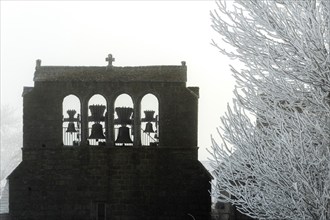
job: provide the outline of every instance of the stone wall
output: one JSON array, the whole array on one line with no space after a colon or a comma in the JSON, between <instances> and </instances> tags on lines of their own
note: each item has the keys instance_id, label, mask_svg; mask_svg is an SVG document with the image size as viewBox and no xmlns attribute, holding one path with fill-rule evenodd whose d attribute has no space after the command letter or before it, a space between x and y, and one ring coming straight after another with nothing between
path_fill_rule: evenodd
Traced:
<instances>
[{"instance_id":1,"label":"stone wall","mask_svg":"<svg viewBox=\"0 0 330 220\"><path fill-rule=\"evenodd\" d=\"M196 219L207 220L210 212L211 201L208 190L210 189L209 177L205 169L196 158L197 150L147 147L133 148L114 148L82 146L78 147L62 147L57 150L51 149L24 150L24 160L10 177L10 209L13 219L69 219L96 219L96 206L98 202L106 203L107 219L188 219L188 213L193 215ZM16 203L11 201L21 201Z\"/></svg>"}]
</instances>

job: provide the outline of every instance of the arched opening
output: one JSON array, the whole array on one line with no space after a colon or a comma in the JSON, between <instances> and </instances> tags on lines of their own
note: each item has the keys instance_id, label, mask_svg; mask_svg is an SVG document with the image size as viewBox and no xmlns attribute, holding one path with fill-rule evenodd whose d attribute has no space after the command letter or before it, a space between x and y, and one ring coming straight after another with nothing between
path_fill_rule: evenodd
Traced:
<instances>
[{"instance_id":1,"label":"arched opening","mask_svg":"<svg viewBox=\"0 0 330 220\"><path fill-rule=\"evenodd\" d=\"M141 101L141 142L142 146L158 146L159 142L159 105L157 97L154 95L149 93L144 96Z\"/></svg>"},{"instance_id":2,"label":"arched opening","mask_svg":"<svg viewBox=\"0 0 330 220\"><path fill-rule=\"evenodd\" d=\"M122 94L117 97L117 98L115 102L115 110L114 120L115 142L115 146L133 146L133 142L134 138L133 133L133 110L134 110L133 106L133 102L130 96L126 94Z\"/></svg>"},{"instance_id":3,"label":"arched opening","mask_svg":"<svg viewBox=\"0 0 330 220\"><path fill-rule=\"evenodd\" d=\"M107 104L106 100L102 95L96 94L91 97L88 103L88 141L89 145L94 145L105 146L105 142L107 131L106 133L107 127L106 119L107 113Z\"/></svg>"},{"instance_id":4,"label":"arched opening","mask_svg":"<svg viewBox=\"0 0 330 220\"><path fill-rule=\"evenodd\" d=\"M81 116L80 105L80 101L78 97L74 95L68 95L63 99L62 108L62 112L63 118L62 123L62 127L63 145L66 146L76 146L80 145L81 139L81 119L80 114Z\"/></svg>"}]
</instances>

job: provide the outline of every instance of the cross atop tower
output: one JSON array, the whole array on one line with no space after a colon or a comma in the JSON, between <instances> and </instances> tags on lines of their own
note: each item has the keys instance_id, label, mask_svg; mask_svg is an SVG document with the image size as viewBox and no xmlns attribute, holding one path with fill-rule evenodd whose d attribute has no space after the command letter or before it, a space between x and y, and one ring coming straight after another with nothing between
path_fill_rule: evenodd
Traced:
<instances>
[{"instance_id":1,"label":"cross atop tower","mask_svg":"<svg viewBox=\"0 0 330 220\"><path fill-rule=\"evenodd\" d=\"M106 67L112 67L112 62L116 61L115 60L115 58L111 55L113 54L108 54L108 57L104 60L108 61L108 66Z\"/></svg>"}]
</instances>

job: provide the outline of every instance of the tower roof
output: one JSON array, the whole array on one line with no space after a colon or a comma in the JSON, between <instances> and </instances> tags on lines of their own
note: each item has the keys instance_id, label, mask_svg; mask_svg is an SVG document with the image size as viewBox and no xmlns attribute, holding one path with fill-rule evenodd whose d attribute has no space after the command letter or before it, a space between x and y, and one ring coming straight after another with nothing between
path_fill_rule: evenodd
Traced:
<instances>
[{"instance_id":1,"label":"tower roof","mask_svg":"<svg viewBox=\"0 0 330 220\"><path fill-rule=\"evenodd\" d=\"M187 82L187 69L185 65L169 66L140 66L117 67L113 66L110 68L102 66L37 66L34 75L34 82L63 81L85 81L108 82L132 82L130 81L138 82Z\"/></svg>"}]
</instances>

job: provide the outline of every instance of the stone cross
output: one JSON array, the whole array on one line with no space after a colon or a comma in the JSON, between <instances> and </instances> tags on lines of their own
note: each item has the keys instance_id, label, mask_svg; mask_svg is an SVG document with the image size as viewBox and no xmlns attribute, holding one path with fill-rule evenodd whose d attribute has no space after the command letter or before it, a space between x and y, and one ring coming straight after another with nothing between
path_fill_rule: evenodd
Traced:
<instances>
[{"instance_id":1,"label":"stone cross","mask_svg":"<svg viewBox=\"0 0 330 220\"><path fill-rule=\"evenodd\" d=\"M115 58L113 58L112 54L109 54L107 58L104 60L108 61L108 67L112 67L112 62L116 61L115 60Z\"/></svg>"}]
</instances>

